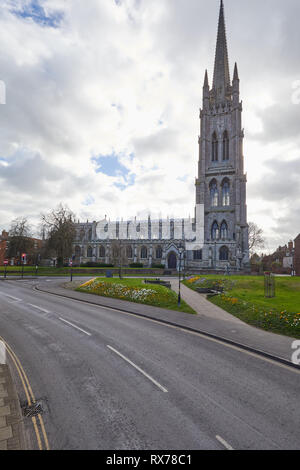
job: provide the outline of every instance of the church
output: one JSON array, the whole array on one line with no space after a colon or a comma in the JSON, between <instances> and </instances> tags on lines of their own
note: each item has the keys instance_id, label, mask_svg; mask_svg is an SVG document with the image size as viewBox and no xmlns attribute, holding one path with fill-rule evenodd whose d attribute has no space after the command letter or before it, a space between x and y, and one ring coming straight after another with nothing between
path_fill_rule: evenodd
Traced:
<instances>
[{"instance_id":1,"label":"church","mask_svg":"<svg viewBox=\"0 0 300 470\"><path fill-rule=\"evenodd\" d=\"M242 103L240 99L240 83L237 64L235 64L232 82L230 76L223 1L221 0L213 79L211 88L206 70L204 79L202 108L200 110L200 125L198 175L195 186L196 200L194 218L152 220L149 215L148 220L112 221L106 219L96 222L76 223L76 237L74 241L74 264L78 265L91 261L105 264L114 263L118 256L116 250L121 249L123 266L139 262L146 267L161 265L170 270L182 269L224 271L247 271L249 267L249 252L246 195L246 177L244 169L242 114Z\"/></svg>"}]
</instances>

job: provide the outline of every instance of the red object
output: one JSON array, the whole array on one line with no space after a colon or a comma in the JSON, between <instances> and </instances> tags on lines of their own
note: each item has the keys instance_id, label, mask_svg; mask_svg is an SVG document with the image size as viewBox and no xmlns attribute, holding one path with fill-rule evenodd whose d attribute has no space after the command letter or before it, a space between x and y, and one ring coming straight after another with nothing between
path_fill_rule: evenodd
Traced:
<instances>
[{"instance_id":1,"label":"red object","mask_svg":"<svg viewBox=\"0 0 300 470\"><path fill-rule=\"evenodd\" d=\"M7 266L8 264L8 260L4 260L4 266Z\"/></svg>"},{"instance_id":2,"label":"red object","mask_svg":"<svg viewBox=\"0 0 300 470\"><path fill-rule=\"evenodd\" d=\"M71 260L69 263L70 268L71 266L72 268L72 264L73 264Z\"/></svg>"}]
</instances>

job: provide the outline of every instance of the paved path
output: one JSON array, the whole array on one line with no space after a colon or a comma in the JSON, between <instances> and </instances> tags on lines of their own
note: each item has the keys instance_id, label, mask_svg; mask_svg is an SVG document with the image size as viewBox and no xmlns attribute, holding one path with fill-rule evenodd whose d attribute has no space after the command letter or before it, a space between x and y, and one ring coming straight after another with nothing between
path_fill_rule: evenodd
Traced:
<instances>
[{"instance_id":1,"label":"paved path","mask_svg":"<svg viewBox=\"0 0 300 470\"><path fill-rule=\"evenodd\" d=\"M5 450L25 450L25 445L23 420L20 409L19 401L15 386L11 376L10 370L7 364L0 364L0 451Z\"/></svg>"},{"instance_id":2,"label":"paved path","mask_svg":"<svg viewBox=\"0 0 300 470\"><path fill-rule=\"evenodd\" d=\"M208 301L207 302L206 296L198 293L190 289L181 283L181 296L199 315L207 317L211 319L221 320L226 321L237 324L242 324L243 322L237 318L215 305ZM178 280L170 279L172 290L178 293L179 289Z\"/></svg>"},{"instance_id":3,"label":"paved path","mask_svg":"<svg viewBox=\"0 0 300 470\"><path fill-rule=\"evenodd\" d=\"M181 285L181 293L182 297L198 314L202 329L206 331L246 345L291 361L291 357L293 351L291 347L294 339L289 337L265 331L247 324L207 300L205 295L201 295L182 284ZM178 282L173 279L171 282L172 289L178 293Z\"/></svg>"}]
</instances>

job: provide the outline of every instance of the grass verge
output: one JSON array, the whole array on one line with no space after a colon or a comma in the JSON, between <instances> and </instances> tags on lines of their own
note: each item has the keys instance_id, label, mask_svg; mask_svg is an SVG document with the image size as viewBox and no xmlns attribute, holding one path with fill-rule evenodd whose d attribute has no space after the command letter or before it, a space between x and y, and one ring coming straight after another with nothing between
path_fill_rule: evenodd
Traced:
<instances>
[{"instance_id":1,"label":"grass verge","mask_svg":"<svg viewBox=\"0 0 300 470\"><path fill-rule=\"evenodd\" d=\"M195 291L199 287L215 287L217 284L224 288L224 292L219 295L211 297L208 296L208 300L228 312L245 322L259 328L276 333L289 336L300 339L300 277L275 277L276 289L276 298L265 298L264 293L264 277L242 276L231 276L223 277L211 275L203 277L197 275L192 279L184 281L184 284Z\"/></svg>"},{"instance_id":2,"label":"grass verge","mask_svg":"<svg viewBox=\"0 0 300 470\"><path fill-rule=\"evenodd\" d=\"M85 283L76 289L77 291L90 293L96 295L134 302L153 306L192 314L197 314L186 302L182 301L180 306L178 306L178 298L175 292L163 286L149 284L145 284L142 279L120 279L112 278L108 279L104 278L95 278Z\"/></svg>"}]
</instances>

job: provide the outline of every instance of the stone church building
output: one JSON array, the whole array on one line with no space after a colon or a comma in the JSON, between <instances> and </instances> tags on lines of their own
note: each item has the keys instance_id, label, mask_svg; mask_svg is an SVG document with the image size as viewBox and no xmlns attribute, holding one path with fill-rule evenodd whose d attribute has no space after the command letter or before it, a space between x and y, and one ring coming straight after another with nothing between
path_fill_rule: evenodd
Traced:
<instances>
[{"instance_id":1,"label":"stone church building","mask_svg":"<svg viewBox=\"0 0 300 470\"><path fill-rule=\"evenodd\" d=\"M221 0L213 80L210 88L207 71L204 79L202 108L200 112L200 128L198 176L196 180L196 202L194 218L152 220L149 216L148 220L112 221L105 219L98 222L76 224L76 240L74 240L74 254L75 264L91 261L111 264L116 258L116 247L121 246L125 256L124 264L143 263L146 268L160 263L169 269L179 269L179 263L186 268L209 270L226 270L229 266L231 271L247 270L249 265L248 231L246 197L246 176L244 172L242 113L242 103L240 99L240 83L237 66L235 63L233 78L231 82L228 55L223 2Z\"/></svg>"}]
</instances>

